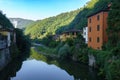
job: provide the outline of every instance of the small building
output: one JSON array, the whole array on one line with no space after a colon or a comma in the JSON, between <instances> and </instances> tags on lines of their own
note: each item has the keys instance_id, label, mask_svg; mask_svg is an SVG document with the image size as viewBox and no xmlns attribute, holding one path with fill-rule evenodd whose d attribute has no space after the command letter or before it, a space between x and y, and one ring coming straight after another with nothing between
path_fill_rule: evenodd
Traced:
<instances>
[{"instance_id":1,"label":"small building","mask_svg":"<svg viewBox=\"0 0 120 80\"><path fill-rule=\"evenodd\" d=\"M83 30L83 35L82 33L84 40L85 38L85 42L87 45L88 41L88 27L84 27Z\"/></svg>"},{"instance_id":2,"label":"small building","mask_svg":"<svg viewBox=\"0 0 120 80\"><path fill-rule=\"evenodd\" d=\"M53 40L57 40L55 41L60 40L59 37L60 39L60 35L56 34L57 35L53 35Z\"/></svg>"},{"instance_id":3,"label":"small building","mask_svg":"<svg viewBox=\"0 0 120 80\"><path fill-rule=\"evenodd\" d=\"M61 34L66 36L66 37L71 35L75 37L77 37L75 36L82 33L82 30L68 30L70 31L66 31Z\"/></svg>"},{"instance_id":4,"label":"small building","mask_svg":"<svg viewBox=\"0 0 120 80\"><path fill-rule=\"evenodd\" d=\"M76 37L78 34L82 34L82 30L71 30L63 32L60 36L60 40L64 38L64 39L72 37Z\"/></svg>"},{"instance_id":5,"label":"small building","mask_svg":"<svg viewBox=\"0 0 120 80\"><path fill-rule=\"evenodd\" d=\"M100 11L99 11L95 13L88 16L88 47L92 47L90 48L101 50L104 43L105 43L109 40L108 39L106 32L107 24L108 10L102 10Z\"/></svg>"}]
</instances>

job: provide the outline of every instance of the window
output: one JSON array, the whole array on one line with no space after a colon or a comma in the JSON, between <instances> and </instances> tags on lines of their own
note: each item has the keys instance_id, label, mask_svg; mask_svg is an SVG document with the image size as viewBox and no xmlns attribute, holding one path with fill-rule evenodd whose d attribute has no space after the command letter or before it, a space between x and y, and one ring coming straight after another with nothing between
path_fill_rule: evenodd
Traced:
<instances>
[{"instance_id":1,"label":"window","mask_svg":"<svg viewBox=\"0 0 120 80\"><path fill-rule=\"evenodd\" d=\"M84 32L84 35L86 35L86 32Z\"/></svg>"},{"instance_id":2,"label":"window","mask_svg":"<svg viewBox=\"0 0 120 80\"><path fill-rule=\"evenodd\" d=\"M91 36L89 39L89 42L91 42Z\"/></svg>"},{"instance_id":3,"label":"window","mask_svg":"<svg viewBox=\"0 0 120 80\"><path fill-rule=\"evenodd\" d=\"M72 32L72 35L74 35L74 32Z\"/></svg>"},{"instance_id":4,"label":"window","mask_svg":"<svg viewBox=\"0 0 120 80\"><path fill-rule=\"evenodd\" d=\"M91 32L91 27L89 27L89 32Z\"/></svg>"},{"instance_id":5,"label":"window","mask_svg":"<svg viewBox=\"0 0 120 80\"><path fill-rule=\"evenodd\" d=\"M66 34L69 35L68 31Z\"/></svg>"},{"instance_id":6,"label":"window","mask_svg":"<svg viewBox=\"0 0 120 80\"><path fill-rule=\"evenodd\" d=\"M100 38L98 36L97 38L97 43L99 43L100 42Z\"/></svg>"},{"instance_id":7,"label":"window","mask_svg":"<svg viewBox=\"0 0 120 80\"><path fill-rule=\"evenodd\" d=\"M78 35L78 32L76 32L76 35Z\"/></svg>"},{"instance_id":8,"label":"window","mask_svg":"<svg viewBox=\"0 0 120 80\"><path fill-rule=\"evenodd\" d=\"M97 25L97 31L100 31L100 25Z\"/></svg>"},{"instance_id":9,"label":"window","mask_svg":"<svg viewBox=\"0 0 120 80\"><path fill-rule=\"evenodd\" d=\"M97 20L101 19L100 18L99 14L97 17Z\"/></svg>"},{"instance_id":10,"label":"window","mask_svg":"<svg viewBox=\"0 0 120 80\"><path fill-rule=\"evenodd\" d=\"M97 49L100 49L100 47L97 47Z\"/></svg>"},{"instance_id":11,"label":"window","mask_svg":"<svg viewBox=\"0 0 120 80\"><path fill-rule=\"evenodd\" d=\"M89 20L89 23L91 23L91 17Z\"/></svg>"}]
</instances>

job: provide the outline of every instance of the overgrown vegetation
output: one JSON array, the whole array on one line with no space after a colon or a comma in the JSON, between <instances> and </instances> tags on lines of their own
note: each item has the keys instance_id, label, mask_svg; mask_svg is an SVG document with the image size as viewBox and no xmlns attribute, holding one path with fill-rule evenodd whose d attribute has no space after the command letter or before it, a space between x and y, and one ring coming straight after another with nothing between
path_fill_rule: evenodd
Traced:
<instances>
[{"instance_id":1,"label":"overgrown vegetation","mask_svg":"<svg viewBox=\"0 0 120 80\"><path fill-rule=\"evenodd\" d=\"M66 41L59 41L55 42L57 41L53 40L52 39L51 37L47 37L47 39L49 42L48 41L47 45L43 46L42 45L38 47L37 51L38 49L38 51L43 53L44 55L44 53L50 55L56 56L62 59L69 58L67 59L72 59L76 61L80 61L86 63L87 63L88 57L86 56L87 54L87 45L85 43L83 38L81 34L78 34L76 38L74 37L67 38ZM42 44L44 44L44 40L43 43L41 41L41 45ZM57 44L55 45L50 45L51 43L53 44ZM45 37L43 40L46 39ZM50 41L51 39L52 41Z\"/></svg>"},{"instance_id":2,"label":"overgrown vegetation","mask_svg":"<svg viewBox=\"0 0 120 80\"><path fill-rule=\"evenodd\" d=\"M5 28L13 28L13 26L9 20L5 15L5 14L2 13L2 11L0 11L0 25L1 25Z\"/></svg>"},{"instance_id":3,"label":"overgrown vegetation","mask_svg":"<svg viewBox=\"0 0 120 80\"><path fill-rule=\"evenodd\" d=\"M28 53L31 45L31 42L29 38L29 36L26 36L24 35L22 30L20 29L15 29L16 35L16 44L18 48L21 53L26 53L28 50Z\"/></svg>"},{"instance_id":4,"label":"overgrown vegetation","mask_svg":"<svg viewBox=\"0 0 120 80\"><path fill-rule=\"evenodd\" d=\"M65 26L69 25L70 21L71 23L74 18L79 12L79 10L74 10L76 11L66 12L68 13L63 13L59 15L52 17L41 20L39 20L30 25L26 28L25 33L25 34L29 35L28 34L30 35L32 39L45 37L47 35L50 33L53 34L55 34L56 30L61 27L64 26Z\"/></svg>"}]
</instances>

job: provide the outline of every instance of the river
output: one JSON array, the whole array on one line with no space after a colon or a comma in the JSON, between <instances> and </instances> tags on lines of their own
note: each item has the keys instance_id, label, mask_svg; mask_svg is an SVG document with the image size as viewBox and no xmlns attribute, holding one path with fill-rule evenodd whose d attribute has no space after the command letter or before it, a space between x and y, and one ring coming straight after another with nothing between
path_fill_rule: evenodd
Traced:
<instances>
[{"instance_id":1,"label":"river","mask_svg":"<svg viewBox=\"0 0 120 80\"><path fill-rule=\"evenodd\" d=\"M21 57L16 59L9 64L1 71L0 72L0 80L100 80L97 76L95 71L89 67L81 63L81 64L76 62L70 61L72 60L68 60L60 61L62 60L53 59L37 53L38 52L32 52L30 56L26 58Z\"/></svg>"}]
</instances>

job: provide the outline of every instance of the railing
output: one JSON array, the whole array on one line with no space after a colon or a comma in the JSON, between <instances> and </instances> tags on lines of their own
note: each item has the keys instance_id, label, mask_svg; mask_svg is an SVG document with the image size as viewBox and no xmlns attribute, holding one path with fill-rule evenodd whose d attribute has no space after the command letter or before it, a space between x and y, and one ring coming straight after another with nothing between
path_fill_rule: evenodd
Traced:
<instances>
[{"instance_id":1,"label":"railing","mask_svg":"<svg viewBox=\"0 0 120 80\"><path fill-rule=\"evenodd\" d=\"M7 41L1 41L0 39L0 49L2 49L6 48L7 43L5 42Z\"/></svg>"}]
</instances>

